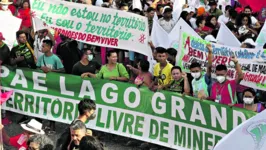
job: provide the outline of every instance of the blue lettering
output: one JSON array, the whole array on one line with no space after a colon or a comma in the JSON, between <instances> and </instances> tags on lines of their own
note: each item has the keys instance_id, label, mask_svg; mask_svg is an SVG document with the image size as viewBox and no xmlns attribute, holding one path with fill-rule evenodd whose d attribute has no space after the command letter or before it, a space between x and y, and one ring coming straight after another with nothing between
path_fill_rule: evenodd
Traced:
<instances>
[{"instance_id":1,"label":"blue lettering","mask_svg":"<svg viewBox=\"0 0 266 150\"><path fill-rule=\"evenodd\" d=\"M237 58L242 59L252 59L257 55L252 52L248 52L245 48L245 50L236 51L235 54Z\"/></svg>"}]
</instances>

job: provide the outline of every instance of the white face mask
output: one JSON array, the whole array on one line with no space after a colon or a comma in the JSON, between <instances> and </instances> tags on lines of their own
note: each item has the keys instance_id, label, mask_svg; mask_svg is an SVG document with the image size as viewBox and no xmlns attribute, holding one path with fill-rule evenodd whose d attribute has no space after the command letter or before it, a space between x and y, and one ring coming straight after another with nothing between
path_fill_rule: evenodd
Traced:
<instances>
[{"instance_id":1,"label":"white face mask","mask_svg":"<svg viewBox=\"0 0 266 150\"><path fill-rule=\"evenodd\" d=\"M244 97L243 100L245 104L252 104L254 100L254 98L248 98Z\"/></svg>"},{"instance_id":2,"label":"white face mask","mask_svg":"<svg viewBox=\"0 0 266 150\"><path fill-rule=\"evenodd\" d=\"M91 54L90 55L89 54L87 58L90 62L93 58L93 55Z\"/></svg>"},{"instance_id":3,"label":"white face mask","mask_svg":"<svg viewBox=\"0 0 266 150\"><path fill-rule=\"evenodd\" d=\"M2 5L2 9L5 10L9 9L8 8L8 5Z\"/></svg>"},{"instance_id":4,"label":"white face mask","mask_svg":"<svg viewBox=\"0 0 266 150\"><path fill-rule=\"evenodd\" d=\"M195 73L191 73L192 77L196 79L198 79L201 75L201 73L199 72Z\"/></svg>"},{"instance_id":5,"label":"white face mask","mask_svg":"<svg viewBox=\"0 0 266 150\"><path fill-rule=\"evenodd\" d=\"M225 76L217 76L216 78L219 83L223 83L225 80L226 79Z\"/></svg>"}]
</instances>

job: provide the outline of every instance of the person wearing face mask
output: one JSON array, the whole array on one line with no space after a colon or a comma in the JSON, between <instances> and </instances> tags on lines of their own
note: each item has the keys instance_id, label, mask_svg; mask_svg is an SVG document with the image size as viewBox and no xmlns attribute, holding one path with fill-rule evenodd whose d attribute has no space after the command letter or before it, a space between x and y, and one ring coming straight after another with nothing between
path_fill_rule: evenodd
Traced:
<instances>
[{"instance_id":1,"label":"person wearing face mask","mask_svg":"<svg viewBox=\"0 0 266 150\"><path fill-rule=\"evenodd\" d=\"M12 13L9 9L9 5L13 4L11 3L13 2L9 2L8 0L2 0L0 3L1 8L0 13L3 14L10 16L12 16Z\"/></svg>"},{"instance_id":2,"label":"person wearing face mask","mask_svg":"<svg viewBox=\"0 0 266 150\"><path fill-rule=\"evenodd\" d=\"M100 70L101 66L101 65L94 61L92 61L94 56L93 55L91 51L91 50L84 49L83 54L83 55L80 61L76 63L73 67L72 73L73 75L77 75L83 77L88 76L88 73L92 73L95 74L97 70Z\"/></svg>"},{"instance_id":3,"label":"person wearing face mask","mask_svg":"<svg viewBox=\"0 0 266 150\"><path fill-rule=\"evenodd\" d=\"M196 62L192 63L190 66L190 67L191 76L194 78L191 83L192 83L193 97L195 97L201 99L206 99L209 95L210 88L211 82L211 74L212 60L212 56L209 54L212 52L212 48L211 45L208 44L206 47L207 48L209 52L208 59L208 63L207 70L206 74L202 74L202 69L200 64Z\"/></svg>"},{"instance_id":4,"label":"person wearing face mask","mask_svg":"<svg viewBox=\"0 0 266 150\"><path fill-rule=\"evenodd\" d=\"M96 105L94 101L89 99L85 99L87 98L84 99L79 102L78 107L79 114L78 118L73 121L72 122L70 126L65 129L65 132L62 133L56 144L57 150L67 150L69 145L73 142L73 140L71 137L71 133L69 129L70 129L72 125L78 123L76 122L80 122L78 124L82 125L82 123L85 127L85 123L90 120L93 120L96 116L95 112L96 110ZM92 131L88 129L85 128L85 133L84 130L82 136L89 135L87 136L92 136ZM78 146L79 145L79 141L75 139L74 141L75 141L74 145ZM82 138L81 136L80 140ZM70 140L72 139L72 141Z\"/></svg>"},{"instance_id":5,"label":"person wearing face mask","mask_svg":"<svg viewBox=\"0 0 266 150\"><path fill-rule=\"evenodd\" d=\"M245 103L241 104L228 104L229 106L233 106L243 108L251 111L258 112L258 113L263 111L265 109L263 105L260 103L255 103L256 99L256 93L254 89L250 88L243 90L243 102Z\"/></svg>"},{"instance_id":6,"label":"person wearing face mask","mask_svg":"<svg viewBox=\"0 0 266 150\"><path fill-rule=\"evenodd\" d=\"M235 69L237 74L237 76L235 80L227 80L226 78L227 72L227 68L225 65L221 64L216 66L216 71L215 71L217 82L212 85L212 88L211 95L210 99L213 100L218 103L225 104L231 104L229 103L235 104L237 100L236 95L236 87L240 82L243 78L243 74L241 68L241 67L238 62L238 61L234 55L231 59L230 66L231 64L231 63L235 65ZM212 55L212 54L213 53L209 54Z\"/></svg>"}]
</instances>

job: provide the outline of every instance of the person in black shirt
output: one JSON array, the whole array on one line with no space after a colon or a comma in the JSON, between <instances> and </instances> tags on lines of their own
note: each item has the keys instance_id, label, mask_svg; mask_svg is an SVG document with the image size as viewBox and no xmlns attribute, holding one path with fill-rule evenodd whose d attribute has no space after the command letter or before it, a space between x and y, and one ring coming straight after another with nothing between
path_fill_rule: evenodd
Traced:
<instances>
[{"instance_id":1,"label":"person in black shirt","mask_svg":"<svg viewBox=\"0 0 266 150\"><path fill-rule=\"evenodd\" d=\"M91 73L95 74L96 72L96 70L100 70L101 66L101 65L94 61L92 61L93 57L93 55L90 50L84 50L83 53L82 59L73 66L72 74L82 76L86 76L88 72Z\"/></svg>"},{"instance_id":2,"label":"person in black shirt","mask_svg":"<svg viewBox=\"0 0 266 150\"><path fill-rule=\"evenodd\" d=\"M63 62L64 68L65 66L65 71L67 74L71 74L74 65L81 60L81 54L82 56L81 50L78 49L78 44L76 40L72 40L68 39L65 37L61 35L60 36L63 41L63 42L58 45L56 53L58 56Z\"/></svg>"},{"instance_id":3,"label":"person in black shirt","mask_svg":"<svg viewBox=\"0 0 266 150\"><path fill-rule=\"evenodd\" d=\"M17 67L26 67L34 69L36 69L36 66L33 53L31 51L27 45L26 42L27 42L26 38L26 34L25 32L20 30L20 31L17 32L16 35L18 41L18 45L12 48L10 55L11 61L10 59L11 65L17 65Z\"/></svg>"},{"instance_id":4,"label":"person in black shirt","mask_svg":"<svg viewBox=\"0 0 266 150\"><path fill-rule=\"evenodd\" d=\"M5 39L0 31L0 65L4 65L9 64L9 56L10 52L9 48L3 41L4 39L5 41Z\"/></svg>"},{"instance_id":5,"label":"person in black shirt","mask_svg":"<svg viewBox=\"0 0 266 150\"><path fill-rule=\"evenodd\" d=\"M81 121L79 120L77 120L70 125L71 141L69 146L68 147L69 150L79 150L79 145L81 140L86 134L86 128L85 124Z\"/></svg>"}]
</instances>

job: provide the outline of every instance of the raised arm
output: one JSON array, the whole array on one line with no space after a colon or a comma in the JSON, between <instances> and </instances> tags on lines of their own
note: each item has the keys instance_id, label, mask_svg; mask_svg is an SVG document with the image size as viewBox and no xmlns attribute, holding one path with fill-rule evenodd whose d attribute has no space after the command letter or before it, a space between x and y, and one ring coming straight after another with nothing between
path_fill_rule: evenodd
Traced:
<instances>
[{"instance_id":1,"label":"raised arm","mask_svg":"<svg viewBox=\"0 0 266 150\"><path fill-rule=\"evenodd\" d=\"M190 94L190 87L189 82L187 76L188 75L184 72L183 74L182 72L182 76L184 79L184 93L188 95Z\"/></svg>"},{"instance_id":2,"label":"raised arm","mask_svg":"<svg viewBox=\"0 0 266 150\"><path fill-rule=\"evenodd\" d=\"M235 64L235 67L236 71L238 74L236 81L238 83L240 83L244 76L240 65L239 64L237 59L234 55L231 59Z\"/></svg>"},{"instance_id":3,"label":"raised arm","mask_svg":"<svg viewBox=\"0 0 266 150\"><path fill-rule=\"evenodd\" d=\"M211 76L212 68L212 52L213 50L211 44L210 44L206 45L206 46L208 50L208 59L207 72L206 71L207 76L211 77L209 76Z\"/></svg>"}]
</instances>

